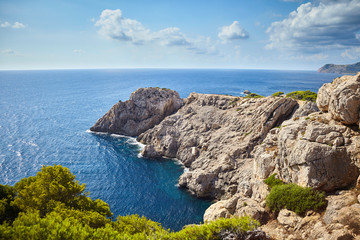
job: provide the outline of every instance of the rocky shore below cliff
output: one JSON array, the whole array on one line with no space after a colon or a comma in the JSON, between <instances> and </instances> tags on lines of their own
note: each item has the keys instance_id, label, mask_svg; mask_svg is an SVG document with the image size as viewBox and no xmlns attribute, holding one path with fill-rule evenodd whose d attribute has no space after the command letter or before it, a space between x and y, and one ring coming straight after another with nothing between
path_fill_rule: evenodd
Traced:
<instances>
[{"instance_id":1,"label":"rocky shore below cliff","mask_svg":"<svg viewBox=\"0 0 360 240\"><path fill-rule=\"evenodd\" d=\"M179 185L187 189L196 196L218 200L204 213L204 221L210 221L221 217L240 216L248 215L260 221L262 225L261 229L274 239L360 239L360 180L359 176L360 160L360 73L354 76L344 76L322 86L319 90L316 103L299 101L284 97L247 98L221 95L192 93L188 98L182 100L176 92L168 89L150 88L140 89L133 93L128 101L115 104L90 130L95 131L117 133L133 136L138 136L137 140L146 145L142 152L143 157L158 158L163 157L176 158L183 163L188 170L179 177ZM327 208L321 213L310 211L302 216L286 209L274 214L266 206L265 201L270 189L263 181L274 173L278 178L286 182L326 192Z\"/></svg>"}]
</instances>

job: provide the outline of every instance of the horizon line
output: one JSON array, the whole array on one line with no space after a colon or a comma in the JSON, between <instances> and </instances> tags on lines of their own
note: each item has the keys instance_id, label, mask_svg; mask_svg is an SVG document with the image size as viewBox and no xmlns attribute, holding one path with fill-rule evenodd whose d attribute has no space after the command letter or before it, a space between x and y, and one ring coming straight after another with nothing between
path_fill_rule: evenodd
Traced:
<instances>
[{"instance_id":1,"label":"horizon line","mask_svg":"<svg viewBox=\"0 0 360 240\"><path fill-rule=\"evenodd\" d=\"M45 68L13 69L0 69L0 71L46 71L67 70L138 70L172 70L261 70L288 71L318 71L314 69L290 69L268 68L237 68L215 67L201 67L197 68L193 67L95 67L93 68Z\"/></svg>"}]
</instances>

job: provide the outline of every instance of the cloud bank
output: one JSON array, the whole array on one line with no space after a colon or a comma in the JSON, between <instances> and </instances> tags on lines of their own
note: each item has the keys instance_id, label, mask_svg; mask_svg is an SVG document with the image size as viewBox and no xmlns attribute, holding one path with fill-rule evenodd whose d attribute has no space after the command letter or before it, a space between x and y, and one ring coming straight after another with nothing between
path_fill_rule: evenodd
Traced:
<instances>
[{"instance_id":1,"label":"cloud bank","mask_svg":"<svg viewBox=\"0 0 360 240\"><path fill-rule=\"evenodd\" d=\"M6 21L1 23L0 21L0 27L5 28L12 28L16 29L25 28L25 25L19 22L16 22L12 24Z\"/></svg>"},{"instance_id":2,"label":"cloud bank","mask_svg":"<svg viewBox=\"0 0 360 240\"><path fill-rule=\"evenodd\" d=\"M266 45L266 49L291 49L299 51L316 53L326 49L343 49L360 45L359 33L360 33L360 0L323 0L317 3L306 3L299 6L296 11L291 12L287 18L281 21L273 22L267 30L270 39L270 43Z\"/></svg>"},{"instance_id":3,"label":"cloud bank","mask_svg":"<svg viewBox=\"0 0 360 240\"><path fill-rule=\"evenodd\" d=\"M148 43L155 43L163 46L174 47L174 46L181 47L198 54L211 54L216 52L216 51L207 38L194 39L188 38L185 34L181 32L179 28L173 27L166 28L159 31L152 31L144 27L142 23L136 20L127 18L124 17L120 9L113 10L107 9L102 11L100 18L96 21L95 26L99 27L99 33L108 38L120 41L127 42L137 45L142 45Z\"/></svg>"}]
</instances>

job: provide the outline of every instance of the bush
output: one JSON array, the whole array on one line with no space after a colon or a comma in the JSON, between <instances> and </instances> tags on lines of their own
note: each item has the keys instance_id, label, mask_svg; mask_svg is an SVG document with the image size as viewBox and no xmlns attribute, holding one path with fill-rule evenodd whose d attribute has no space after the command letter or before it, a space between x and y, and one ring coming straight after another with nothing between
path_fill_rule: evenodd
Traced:
<instances>
[{"instance_id":1,"label":"bush","mask_svg":"<svg viewBox=\"0 0 360 240\"><path fill-rule=\"evenodd\" d=\"M44 166L36 176L22 179L13 187L0 185L0 214L8 214L11 206L20 207L11 219L6 218L0 226L0 239L74 239L78 240L87 239L134 239L138 240L157 239L182 239L200 240L207 239L220 239L224 233L232 233L239 237L247 231L257 229L259 222L248 217L221 219L201 225L189 226L178 232L172 232L163 228L161 224L136 215L119 216L115 222L110 218L112 214L107 204L100 200L93 200L84 193L85 185L80 185L73 174L66 167L59 166Z\"/></svg>"},{"instance_id":2,"label":"bush","mask_svg":"<svg viewBox=\"0 0 360 240\"><path fill-rule=\"evenodd\" d=\"M244 97L247 98L263 98L265 97L255 93L249 93L251 94L248 94Z\"/></svg>"},{"instance_id":3,"label":"bush","mask_svg":"<svg viewBox=\"0 0 360 240\"><path fill-rule=\"evenodd\" d=\"M247 216L239 218L235 217L235 218L226 219L222 218L202 225L195 225L186 227L180 231L172 234L170 239L176 239L180 240L185 239L193 240L208 239L221 239L221 234L225 232L232 233L237 236L241 236L245 232L254 230L260 226L259 222Z\"/></svg>"},{"instance_id":4,"label":"bush","mask_svg":"<svg viewBox=\"0 0 360 240\"><path fill-rule=\"evenodd\" d=\"M311 210L318 211L323 209L326 205L325 197L324 193L316 191L311 188L306 187L302 187L295 184L284 184L282 185L275 185L271 190L269 194L266 199L266 205L273 211L277 212L285 208L292 211L296 212L298 214L304 214L306 211Z\"/></svg>"},{"instance_id":5,"label":"bush","mask_svg":"<svg viewBox=\"0 0 360 240\"><path fill-rule=\"evenodd\" d=\"M279 96L284 94L285 93L280 91L278 92L277 92L271 95L274 97L279 97Z\"/></svg>"},{"instance_id":6,"label":"bush","mask_svg":"<svg viewBox=\"0 0 360 240\"><path fill-rule=\"evenodd\" d=\"M284 184L281 180L276 178L276 174L277 173L273 174L265 180L264 179L264 183L268 185L271 189L272 188L277 185L282 185Z\"/></svg>"},{"instance_id":7,"label":"bush","mask_svg":"<svg viewBox=\"0 0 360 240\"><path fill-rule=\"evenodd\" d=\"M317 94L308 90L306 91L297 91L291 92L287 94L286 93L286 97L288 97L292 98L296 100L309 101L316 102Z\"/></svg>"}]
</instances>

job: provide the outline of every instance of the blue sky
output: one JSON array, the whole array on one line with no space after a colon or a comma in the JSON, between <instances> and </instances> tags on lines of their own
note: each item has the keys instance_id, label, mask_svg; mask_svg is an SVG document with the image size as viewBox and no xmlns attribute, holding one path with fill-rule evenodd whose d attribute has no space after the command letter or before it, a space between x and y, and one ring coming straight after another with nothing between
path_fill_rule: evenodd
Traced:
<instances>
[{"instance_id":1,"label":"blue sky","mask_svg":"<svg viewBox=\"0 0 360 240\"><path fill-rule=\"evenodd\" d=\"M312 1L290 0L254 0L250 1L232 0L182 1L168 0L138 1L104 0L100 1L90 0L35 1L21 0L0 0L0 69L60 69L105 68L215 68L315 70L326 63L346 64L360 61L360 0L316 0Z\"/></svg>"}]
</instances>

